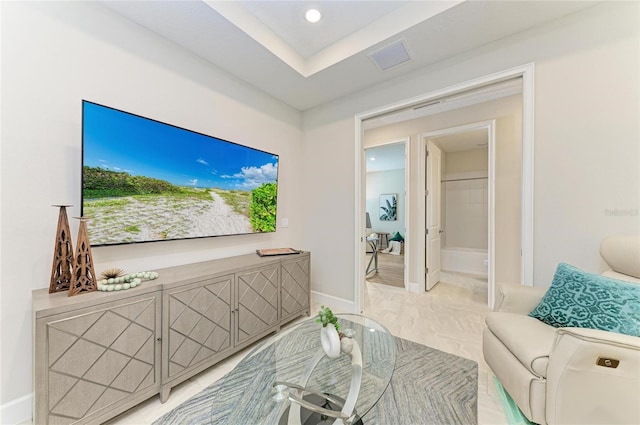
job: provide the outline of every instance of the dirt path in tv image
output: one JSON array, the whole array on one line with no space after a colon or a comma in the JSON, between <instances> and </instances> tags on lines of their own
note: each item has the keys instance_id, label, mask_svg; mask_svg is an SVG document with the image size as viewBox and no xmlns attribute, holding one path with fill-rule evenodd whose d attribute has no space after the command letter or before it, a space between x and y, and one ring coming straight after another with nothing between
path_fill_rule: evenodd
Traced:
<instances>
[{"instance_id":1,"label":"dirt path in tv image","mask_svg":"<svg viewBox=\"0 0 640 425\"><path fill-rule=\"evenodd\" d=\"M237 212L217 193L210 191L211 199L178 198L169 196L127 197L94 200L86 202L84 215L91 218L88 224L89 240L92 245L111 243L115 241L129 242L200 237L214 235L223 235L252 232L252 227L248 217Z\"/></svg>"}]
</instances>

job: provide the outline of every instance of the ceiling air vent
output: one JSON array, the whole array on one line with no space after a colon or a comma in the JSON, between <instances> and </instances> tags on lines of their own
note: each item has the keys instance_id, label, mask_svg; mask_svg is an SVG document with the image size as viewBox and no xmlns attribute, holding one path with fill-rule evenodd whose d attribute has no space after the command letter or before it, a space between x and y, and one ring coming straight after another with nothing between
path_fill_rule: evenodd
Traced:
<instances>
[{"instance_id":1,"label":"ceiling air vent","mask_svg":"<svg viewBox=\"0 0 640 425\"><path fill-rule=\"evenodd\" d=\"M381 71L385 71L404 63L411 61L412 58L408 50L404 39L401 39L393 43L369 54L369 57Z\"/></svg>"}]
</instances>

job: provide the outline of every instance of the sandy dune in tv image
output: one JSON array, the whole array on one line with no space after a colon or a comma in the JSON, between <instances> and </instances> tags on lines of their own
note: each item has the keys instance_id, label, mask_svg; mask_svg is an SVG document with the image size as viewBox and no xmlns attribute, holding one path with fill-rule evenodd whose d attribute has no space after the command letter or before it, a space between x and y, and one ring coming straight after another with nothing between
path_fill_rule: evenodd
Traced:
<instances>
[{"instance_id":1,"label":"sandy dune in tv image","mask_svg":"<svg viewBox=\"0 0 640 425\"><path fill-rule=\"evenodd\" d=\"M89 240L92 245L175 239L222 235L249 233L253 231L248 217L234 211L219 194L211 191L212 200L192 199L179 199L156 196L148 198L130 197L118 198L118 205L111 208L92 208L90 200L86 206L89 219L88 226Z\"/></svg>"}]
</instances>

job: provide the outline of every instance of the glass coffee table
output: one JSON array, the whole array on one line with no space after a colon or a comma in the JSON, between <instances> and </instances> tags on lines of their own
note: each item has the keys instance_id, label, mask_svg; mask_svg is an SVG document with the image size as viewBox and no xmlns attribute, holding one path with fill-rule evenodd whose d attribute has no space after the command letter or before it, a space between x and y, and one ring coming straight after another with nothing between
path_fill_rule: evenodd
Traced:
<instances>
[{"instance_id":1,"label":"glass coffee table","mask_svg":"<svg viewBox=\"0 0 640 425\"><path fill-rule=\"evenodd\" d=\"M324 354L320 341L320 324L313 318L284 330L263 342L247 355L223 380L216 388L211 407L211 417L214 423L229 424L273 424L296 425L337 424L362 424L366 422L366 415L382 396L391 379L395 365L396 350L394 338L386 328L371 319L359 315L337 314L344 334L352 335L353 349L350 354L342 352L338 358L330 359Z\"/></svg>"}]
</instances>

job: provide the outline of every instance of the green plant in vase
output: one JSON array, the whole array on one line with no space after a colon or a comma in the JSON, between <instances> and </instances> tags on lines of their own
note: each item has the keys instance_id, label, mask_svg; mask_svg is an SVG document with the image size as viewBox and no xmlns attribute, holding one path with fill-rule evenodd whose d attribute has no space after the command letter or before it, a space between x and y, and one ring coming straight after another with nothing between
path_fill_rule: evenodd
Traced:
<instances>
[{"instance_id":1,"label":"green plant in vase","mask_svg":"<svg viewBox=\"0 0 640 425\"><path fill-rule=\"evenodd\" d=\"M345 334L339 333L341 326L338 320L329 307L322 305L317 318L315 321L322 324L320 336L322 347L326 355L330 358L337 358L340 354L341 350L349 353L351 350L343 350L342 343L344 335ZM349 338L344 338L345 342Z\"/></svg>"},{"instance_id":2,"label":"green plant in vase","mask_svg":"<svg viewBox=\"0 0 640 425\"><path fill-rule=\"evenodd\" d=\"M339 323L337 318L329 307L322 305L319 311L318 316L319 316L316 320L317 323L321 323L323 327L327 327L329 324L333 324L336 330L339 331L341 327Z\"/></svg>"}]
</instances>

